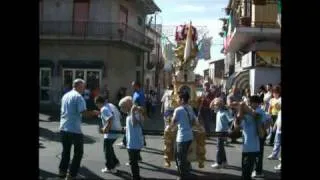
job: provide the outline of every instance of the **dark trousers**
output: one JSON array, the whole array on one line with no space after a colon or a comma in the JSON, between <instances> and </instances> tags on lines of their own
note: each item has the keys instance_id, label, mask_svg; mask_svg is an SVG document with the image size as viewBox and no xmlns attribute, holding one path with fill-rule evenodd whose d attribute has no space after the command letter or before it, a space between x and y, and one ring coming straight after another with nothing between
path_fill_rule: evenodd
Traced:
<instances>
[{"instance_id":1,"label":"dark trousers","mask_svg":"<svg viewBox=\"0 0 320 180\"><path fill-rule=\"evenodd\" d=\"M227 162L225 148L224 146L225 142L225 138L219 137L218 136L217 149L216 160L219 165L223 164L221 163L225 163Z\"/></svg>"},{"instance_id":2,"label":"dark trousers","mask_svg":"<svg viewBox=\"0 0 320 180\"><path fill-rule=\"evenodd\" d=\"M275 136L276 132L275 131L271 131L271 134L270 139L268 143L269 145L273 145L274 143ZM273 127L277 119L277 115L273 115L271 116L272 120L272 127Z\"/></svg>"},{"instance_id":3,"label":"dark trousers","mask_svg":"<svg viewBox=\"0 0 320 180\"><path fill-rule=\"evenodd\" d=\"M84 143L83 138L83 134L79 134L63 131L60 132L61 138L61 140L63 148L61 159L59 167L60 171L66 173L68 169L70 158L70 156L71 146L74 145L74 153L71 165L69 172L72 177L73 177L77 176L83 154L83 147Z\"/></svg>"},{"instance_id":4,"label":"dark trousers","mask_svg":"<svg viewBox=\"0 0 320 180\"><path fill-rule=\"evenodd\" d=\"M104 149L105 159L106 161L105 166L106 166L108 170L114 169L115 167L119 162L119 161L116 156L114 150L113 145L116 140L117 139L104 139Z\"/></svg>"},{"instance_id":5,"label":"dark trousers","mask_svg":"<svg viewBox=\"0 0 320 180\"><path fill-rule=\"evenodd\" d=\"M245 180L249 180L253 179L251 177L253 170L255 161L257 157L259 152L243 152L242 155L242 179Z\"/></svg>"},{"instance_id":6,"label":"dark trousers","mask_svg":"<svg viewBox=\"0 0 320 180\"><path fill-rule=\"evenodd\" d=\"M125 146L127 145L126 136L124 136L122 141ZM142 160L142 158L139 152L139 159L137 160ZM145 137L143 134L144 141L144 145L146 145Z\"/></svg>"},{"instance_id":7,"label":"dark trousers","mask_svg":"<svg viewBox=\"0 0 320 180\"><path fill-rule=\"evenodd\" d=\"M192 142L191 139L190 141L182 142L177 142L176 145L176 155L175 155L177 167L178 167L178 172L181 178L187 178L190 168L191 165L189 161L187 160L188 150Z\"/></svg>"},{"instance_id":8,"label":"dark trousers","mask_svg":"<svg viewBox=\"0 0 320 180\"><path fill-rule=\"evenodd\" d=\"M207 134L211 132L211 128L210 127L213 122L212 117L212 113L211 109L207 108L201 108L200 113L203 123L205 130Z\"/></svg>"},{"instance_id":9,"label":"dark trousers","mask_svg":"<svg viewBox=\"0 0 320 180\"><path fill-rule=\"evenodd\" d=\"M139 166L138 162L140 154L140 150L132 149L128 149L129 158L129 162L131 167L132 176L133 180L140 180L140 173Z\"/></svg>"},{"instance_id":10,"label":"dark trousers","mask_svg":"<svg viewBox=\"0 0 320 180\"><path fill-rule=\"evenodd\" d=\"M255 165L255 170L257 174L262 174L263 170L263 159L264 149L264 145L266 138L265 136L264 138L260 138L260 151L257 155L258 157L256 158Z\"/></svg>"}]
</instances>

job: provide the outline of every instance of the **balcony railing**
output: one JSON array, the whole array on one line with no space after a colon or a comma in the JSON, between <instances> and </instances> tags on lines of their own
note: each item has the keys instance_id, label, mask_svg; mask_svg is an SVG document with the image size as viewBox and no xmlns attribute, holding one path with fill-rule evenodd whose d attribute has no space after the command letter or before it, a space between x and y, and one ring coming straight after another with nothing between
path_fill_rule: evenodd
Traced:
<instances>
[{"instance_id":1,"label":"balcony railing","mask_svg":"<svg viewBox=\"0 0 320 180\"><path fill-rule=\"evenodd\" d=\"M91 39L115 41L123 41L150 49L153 49L154 41L143 33L138 31L131 27L125 24L119 23L102 22L86 21L40 21L39 26L40 27L39 31L41 36L53 36L59 38L72 37L90 40Z\"/></svg>"}]
</instances>

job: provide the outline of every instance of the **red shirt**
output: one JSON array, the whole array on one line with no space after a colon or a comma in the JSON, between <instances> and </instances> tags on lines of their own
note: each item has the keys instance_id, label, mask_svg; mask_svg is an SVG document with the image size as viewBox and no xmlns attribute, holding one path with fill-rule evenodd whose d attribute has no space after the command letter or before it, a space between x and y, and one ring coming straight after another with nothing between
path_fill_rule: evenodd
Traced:
<instances>
[{"instance_id":1,"label":"red shirt","mask_svg":"<svg viewBox=\"0 0 320 180\"><path fill-rule=\"evenodd\" d=\"M204 97L202 103L202 107L205 108L209 108L210 106L211 101L215 98L215 94L209 90L210 91L205 91L204 93Z\"/></svg>"}]
</instances>

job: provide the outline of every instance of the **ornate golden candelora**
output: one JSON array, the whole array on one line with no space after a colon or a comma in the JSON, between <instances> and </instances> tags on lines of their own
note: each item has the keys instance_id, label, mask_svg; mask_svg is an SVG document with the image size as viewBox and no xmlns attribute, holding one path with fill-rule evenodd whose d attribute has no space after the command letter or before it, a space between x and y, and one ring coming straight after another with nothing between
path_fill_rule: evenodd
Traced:
<instances>
[{"instance_id":1,"label":"ornate golden candelora","mask_svg":"<svg viewBox=\"0 0 320 180\"><path fill-rule=\"evenodd\" d=\"M174 91L171 98L172 100L172 106L175 107L179 106L178 101L178 96L177 92L181 90L185 90L189 91L190 97L190 105L197 109L199 100L198 102L199 97L197 96L196 89L195 75L193 71L197 64L196 57L198 50L194 37L196 32L191 30L196 29L191 25L191 21L188 26L184 26L184 33L187 29L187 34L186 38L182 38L181 40L177 41L177 47L174 52L175 52L176 60L173 65L174 66L173 79ZM192 126L194 138L188 152L188 160L191 162L198 161L198 168L203 168L204 164L206 151L205 146L206 135L203 126ZM176 141L177 127L171 128L167 126L164 131L164 153L165 167L171 167L171 161L175 161L175 145ZM170 124L172 116L168 116L166 119L167 123L165 124Z\"/></svg>"}]
</instances>

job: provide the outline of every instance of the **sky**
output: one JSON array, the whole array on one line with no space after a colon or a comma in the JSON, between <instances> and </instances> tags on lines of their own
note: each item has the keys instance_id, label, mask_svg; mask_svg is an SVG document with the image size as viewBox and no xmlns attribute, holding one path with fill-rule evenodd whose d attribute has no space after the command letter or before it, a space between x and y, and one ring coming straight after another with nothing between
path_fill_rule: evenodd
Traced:
<instances>
[{"instance_id":1,"label":"sky","mask_svg":"<svg viewBox=\"0 0 320 180\"><path fill-rule=\"evenodd\" d=\"M227 6L228 0L154 0L162 12L157 16L157 23L161 23L165 26L175 26L183 24L192 21L192 25L197 26L206 26L208 31L208 36L213 37L211 49L211 60L215 60L223 58L225 56L219 52L223 47L223 39L219 36L219 32L221 32L222 26L222 21L219 20L219 18L225 17L224 9L223 8ZM203 70L208 68L208 62L204 60L199 60L194 72L203 75Z\"/></svg>"}]
</instances>

